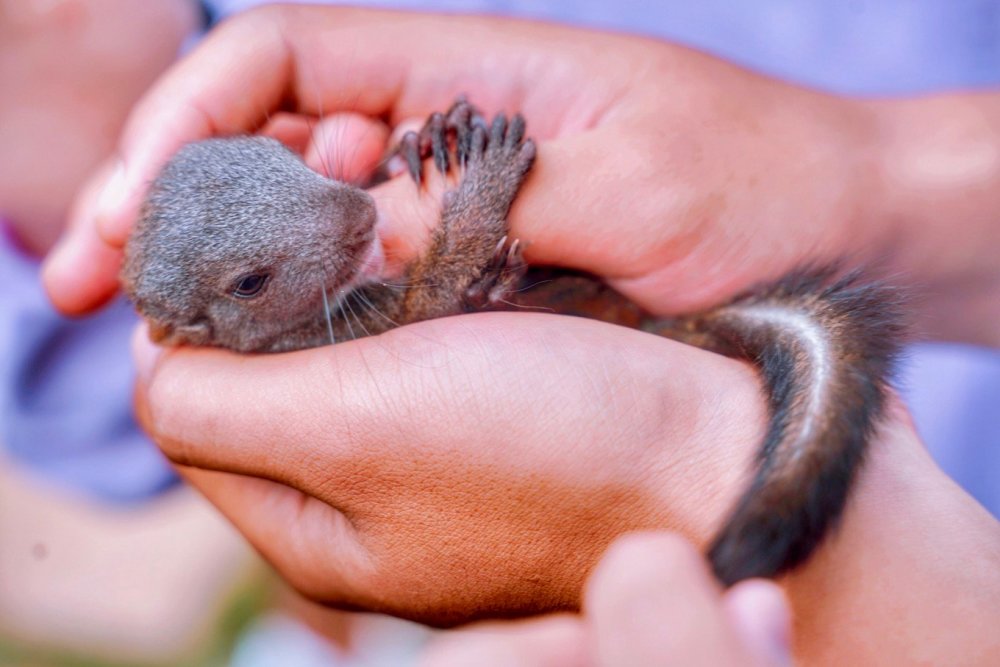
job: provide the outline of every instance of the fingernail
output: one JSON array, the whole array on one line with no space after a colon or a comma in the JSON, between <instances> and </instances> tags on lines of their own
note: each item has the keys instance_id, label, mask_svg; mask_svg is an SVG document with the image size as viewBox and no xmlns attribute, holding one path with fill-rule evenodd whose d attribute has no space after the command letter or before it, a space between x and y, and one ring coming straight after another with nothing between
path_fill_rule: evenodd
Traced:
<instances>
[{"instance_id":1,"label":"fingernail","mask_svg":"<svg viewBox=\"0 0 1000 667\"><path fill-rule=\"evenodd\" d=\"M123 245L125 233L120 222L121 212L128 195L128 188L126 170L123 162L118 160L109 179L105 185L99 197L96 211L98 231L104 240L114 245Z\"/></svg>"},{"instance_id":2,"label":"fingernail","mask_svg":"<svg viewBox=\"0 0 1000 667\"><path fill-rule=\"evenodd\" d=\"M144 384L149 382L158 361L163 352L162 348L152 343L149 338L147 325L141 322L133 332L132 343L132 351L138 379Z\"/></svg>"},{"instance_id":3,"label":"fingernail","mask_svg":"<svg viewBox=\"0 0 1000 667\"><path fill-rule=\"evenodd\" d=\"M765 642L761 651L770 656L776 666L784 667L793 665L793 660L791 646L791 633L789 613L784 606L784 601L775 599L773 603L776 608L767 620L768 626Z\"/></svg>"},{"instance_id":4,"label":"fingernail","mask_svg":"<svg viewBox=\"0 0 1000 667\"><path fill-rule=\"evenodd\" d=\"M395 178L406 172L407 167L405 161L400 155L392 155L386 163L386 172L390 178Z\"/></svg>"}]
</instances>

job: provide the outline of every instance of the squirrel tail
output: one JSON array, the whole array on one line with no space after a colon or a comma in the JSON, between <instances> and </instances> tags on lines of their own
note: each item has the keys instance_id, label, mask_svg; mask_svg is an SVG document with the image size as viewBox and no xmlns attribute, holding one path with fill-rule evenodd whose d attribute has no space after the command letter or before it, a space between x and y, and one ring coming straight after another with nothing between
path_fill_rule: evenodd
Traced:
<instances>
[{"instance_id":1,"label":"squirrel tail","mask_svg":"<svg viewBox=\"0 0 1000 667\"><path fill-rule=\"evenodd\" d=\"M690 317L654 320L643 329L757 364L770 400L767 433L757 458L755 475L707 552L717 578L727 586L749 577L775 577L803 563L838 522L872 436L884 412L889 379L904 336L899 292L880 283L863 282L858 272L837 280L835 267L800 269L778 282L754 290L724 306Z\"/></svg>"}]
</instances>

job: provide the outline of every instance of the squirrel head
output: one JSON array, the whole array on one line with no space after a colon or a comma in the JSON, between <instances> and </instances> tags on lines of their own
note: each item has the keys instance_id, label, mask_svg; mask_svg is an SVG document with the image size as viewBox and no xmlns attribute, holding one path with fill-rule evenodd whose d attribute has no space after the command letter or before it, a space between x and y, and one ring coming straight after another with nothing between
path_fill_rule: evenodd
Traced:
<instances>
[{"instance_id":1,"label":"squirrel head","mask_svg":"<svg viewBox=\"0 0 1000 667\"><path fill-rule=\"evenodd\" d=\"M141 314L149 321L152 339L168 344L210 345L242 351L282 350L282 340L324 319L324 294L337 294L356 285L367 258L377 249L375 205L371 197L361 189L330 180L309 169L297 155L275 140L260 136L205 140L185 146L167 164L153 184L126 248L121 283Z\"/></svg>"}]
</instances>

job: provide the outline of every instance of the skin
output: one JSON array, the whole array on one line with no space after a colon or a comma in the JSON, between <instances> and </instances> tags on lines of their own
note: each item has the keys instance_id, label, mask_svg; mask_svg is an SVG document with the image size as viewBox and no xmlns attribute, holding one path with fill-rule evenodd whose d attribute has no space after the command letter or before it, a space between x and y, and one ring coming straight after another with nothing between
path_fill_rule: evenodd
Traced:
<instances>
[{"instance_id":1,"label":"skin","mask_svg":"<svg viewBox=\"0 0 1000 667\"><path fill-rule=\"evenodd\" d=\"M587 573L620 533L645 529L673 530L703 548L737 492L765 419L751 368L677 343L585 320L530 314L493 313L429 321L330 348L252 357L207 349L157 348L140 331L134 340L140 375L137 394L140 419L183 475L226 515L289 582L308 597L336 606L359 606L449 626L490 613L521 613L577 606ZM924 451L905 412L897 405L877 441L840 528L805 567L781 581L793 607L795 658L805 664L993 664L1000 656L993 621L1000 612L1000 529L991 517L942 473Z\"/></svg>"},{"instance_id":2,"label":"skin","mask_svg":"<svg viewBox=\"0 0 1000 667\"><path fill-rule=\"evenodd\" d=\"M556 615L526 622L482 624L436 641L423 657L421 667L458 667L462 665L544 667L662 665L778 667L792 664L789 643L790 611L779 586L763 580L748 580L723 593L693 546L673 534L637 533L617 539L598 565L587 584L584 616Z\"/></svg>"},{"instance_id":3,"label":"skin","mask_svg":"<svg viewBox=\"0 0 1000 667\"><path fill-rule=\"evenodd\" d=\"M197 8L193 0L154 0L138 3L127 0L58 0L43 2L0 0L0 85L4 93L0 105L0 211L11 219L20 242L31 252L43 255L55 242L63 228L75 195L88 176L112 153L130 108L158 75L176 58L183 39L197 28Z\"/></svg>"},{"instance_id":4,"label":"skin","mask_svg":"<svg viewBox=\"0 0 1000 667\"><path fill-rule=\"evenodd\" d=\"M1000 100L992 93L899 101L863 102L835 98L779 83L686 49L656 41L495 19L439 17L326 8L282 8L256 10L224 25L156 86L132 114L119 147L120 168L108 186L101 211L68 236L46 266L45 280L57 306L69 313L87 312L109 298L116 286L114 270L91 262L101 246L122 247L147 183L179 145L199 138L259 129L279 108L310 116L348 112L397 122L447 107L456 94L464 92L487 112L522 110L540 144L538 166L511 213L512 232L526 242L528 260L588 269L610 279L616 287L655 312L674 313L719 303L751 284L782 275L805 258L823 261L847 256L852 262L876 261L892 278L920 286L922 328L934 336L993 344L1000 343L1000 306L988 298L1000 283L990 249L1000 237L991 213L1000 203ZM398 184L373 191L385 216L384 239L403 259L416 251L436 217L438 199L414 205L411 185ZM352 118L317 137L347 148L326 165L374 162L383 149L384 127ZM413 66L400 52L424 54Z\"/></svg>"},{"instance_id":5,"label":"skin","mask_svg":"<svg viewBox=\"0 0 1000 667\"><path fill-rule=\"evenodd\" d=\"M997 146L994 96L963 96L929 101L858 103L788 87L680 48L650 41L489 19L449 19L356 11L283 8L256 12L229 23L159 84L134 112L121 146L122 166L93 216L84 216L47 266L46 280L57 304L71 313L93 308L114 290L114 266L92 260L124 240L146 180L178 145L198 137L259 128L279 105L307 115L354 112L395 122L445 107L456 92L466 92L489 111L521 109L540 140L538 168L512 210L513 233L528 242L528 259L594 270L654 311L673 312L718 301L752 282L782 273L803 257L883 258L886 270L925 286L920 318L937 336L996 343L995 305L980 297L997 282L991 254L998 165L981 146ZM246 358L219 351L177 349L159 355L140 334L138 404L142 421L186 476L226 514L299 590L330 604L365 606L438 623L465 621L484 611L519 613L576 606L586 574L620 533L643 528L671 529L702 546L741 487L765 418L756 378L744 365L605 324L506 312L426 322L353 343L267 358ZM1000 660L989 620L1000 614L1000 539L995 521L943 476L926 456L903 410L897 408L874 450L840 530L805 568L782 581L794 609L796 659L814 664L985 663ZM412 184L389 183L374 192L383 215L383 240L399 262L414 254L436 214L439 193L414 201ZM351 148L326 164L370 160L382 150L382 125L334 115L333 143ZM952 286L949 321L935 317L946 287ZM947 234L937 222L949 203L957 206ZM914 154L934 168L913 174ZM424 54L414 65L400 53Z\"/></svg>"}]
</instances>

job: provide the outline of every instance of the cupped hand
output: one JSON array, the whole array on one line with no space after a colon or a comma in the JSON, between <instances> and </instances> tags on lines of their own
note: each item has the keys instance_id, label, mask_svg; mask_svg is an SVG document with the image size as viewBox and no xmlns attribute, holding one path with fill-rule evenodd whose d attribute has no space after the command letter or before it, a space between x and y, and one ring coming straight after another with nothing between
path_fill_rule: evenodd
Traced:
<instances>
[{"instance_id":1,"label":"cupped hand","mask_svg":"<svg viewBox=\"0 0 1000 667\"><path fill-rule=\"evenodd\" d=\"M781 84L692 51L653 40L487 17L448 17L312 7L280 7L251 12L222 24L192 55L173 69L135 109L120 145L120 165L88 227L68 237L46 266L46 282L55 302L66 312L84 312L109 294L108 271L92 271L81 280L81 266L96 259L79 239L101 237L114 248L123 245L147 186L165 160L183 143L214 135L257 131L280 109L314 117L348 112L393 124L445 108L462 92L487 113L521 111L540 144L538 164L511 213L512 233L523 241L531 262L574 266L595 272L644 305L659 312L687 310L715 302L752 283L782 273L806 258L816 263L844 255L865 256L884 245L860 200L866 186L869 115L860 105ZM377 191L387 246L404 256L413 252L414 218L432 221L439 201L416 200L412 183L400 178ZM342 151L326 165L341 166L382 151L386 134L381 130L326 134Z\"/></svg>"},{"instance_id":2,"label":"cupped hand","mask_svg":"<svg viewBox=\"0 0 1000 667\"><path fill-rule=\"evenodd\" d=\"M211 500L291 583L312 598L340 606L363 607L439 624L578 607L584 577L610 542L620 533L643 528L671 528L704 545L741 489L763 426L763 405L753 372L744 365L646 334L591 321L547 315L492 313L426 322L336 346L281 355L241 356L216 350L152 347L141 331L136 340L141 372L137 394L141 421L183 474Z\"/></svg>"},{"instance_id":3,"label":"cupped hand","mask_svg":"<svg viewBox=\"0 0 1000 667\"><path fill-rule=\"evenodd\" d=\"M673 665L727 667L785 667L792 664L790 652L790 611L779 585L761 580L747 580L723 593L713 579L704 560L690 543L672 534L638 533L618 538L603 557L588 582L583 616L557 615L522 622L482 624L447 636L433 644L421 662L421 667L459 667L473 664L484 667L613 667Z\"/></svg>"},{"instance_id":4,"label":"cupped hand","mask_svg":"<svg viewBox=\"0 0 1000 667\"><path fill-rule=\"evenodd\" d=\"M423 322L371 338L282 355L244 356L209 349L155 348L140 330L135 342L140 371L136 400L143 424L186 477L233 522L280 573L308 597L334 605L379 610L438 624L578 607L586 577L611 542L622 533L644 529L673 530L703 548L744 485L764 426L763 400L750 367L646 334L587 320L540 314L489 313ZM1000 612L1000 525L935 466L898 401L893 402L839 526L807 564L781 580L795 611L795 653L806 664L907 664L995 664L1000 653L991 624Z\"/></svg>"}]
</instances>

